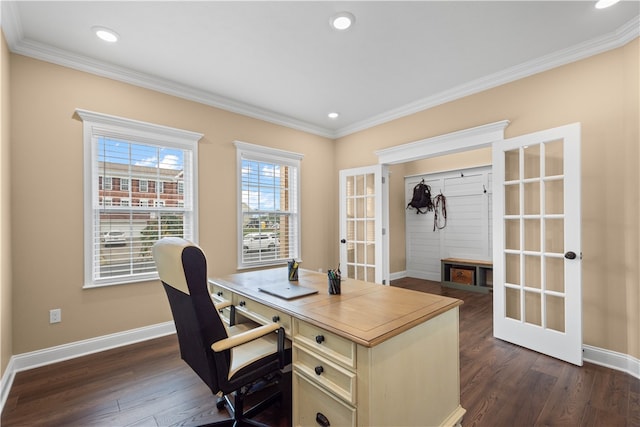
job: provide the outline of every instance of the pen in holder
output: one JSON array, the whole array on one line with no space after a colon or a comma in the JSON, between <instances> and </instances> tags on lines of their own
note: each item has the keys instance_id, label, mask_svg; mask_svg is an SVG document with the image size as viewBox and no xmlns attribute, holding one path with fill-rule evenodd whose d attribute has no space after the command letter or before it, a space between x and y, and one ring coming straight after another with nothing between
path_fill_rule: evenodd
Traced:
<instances>
[{"instance_id":1,"label":"pen in holder","mask_svg":"<svg viewBox=\"0 0 640 427\"><path fill-rule=\"evenodd\" d=\"M298 281L298 270L299 264L296 260L292 260L288 262L288 280L291 281Z\"/></svg>"},{"instance_id":2,"label":"pen in holder","mask_svg":"<svg viewBox=\"0 0 640 427\"><path fill-rule=\"evenodd\" d=\"M339 270L328 270L328 293L332 295L337 295L341 294L341 276Z\"/></svg>"}]
</instances>

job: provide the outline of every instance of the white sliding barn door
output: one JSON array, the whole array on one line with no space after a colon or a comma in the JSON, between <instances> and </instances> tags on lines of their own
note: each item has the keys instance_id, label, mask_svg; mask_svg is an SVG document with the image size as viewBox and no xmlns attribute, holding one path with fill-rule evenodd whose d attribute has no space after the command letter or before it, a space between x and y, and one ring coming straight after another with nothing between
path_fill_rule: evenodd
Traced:
<instances>
[{"instance_id":1,"label":"white sliding barn door","mask_svg":"<svg viewBox=\"0 0 640 427\"><path fill-rule=\"evenodd\" d=\"M578 123L493 143L494 210L494 333L496 337L577 365L582 365L581 238L580 126Z\"/></svg>"}]
</instances>

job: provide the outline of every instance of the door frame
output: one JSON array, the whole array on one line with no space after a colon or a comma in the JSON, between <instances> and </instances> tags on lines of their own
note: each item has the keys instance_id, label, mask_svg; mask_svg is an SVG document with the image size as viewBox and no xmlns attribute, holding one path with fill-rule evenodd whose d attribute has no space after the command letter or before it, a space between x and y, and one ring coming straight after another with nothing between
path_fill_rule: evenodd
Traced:
<instances>
[{"instance_id":1,"label":"door frame","mask_svg":"<svg viewBox=\"0 0 640 427\"><path fill-rule=\"evenodd\" d=\"M390 165L403 163L462 152L483 148L491 147L493 143L504 140L504 131L511 121L504 120L432 137L375 151L379 165ZM383 240L384 262L388 269L389 263L389 230L387 230ZM388 196L382 207L384 216L389 219L389 206Z\"/></svg>"}]
</instances>

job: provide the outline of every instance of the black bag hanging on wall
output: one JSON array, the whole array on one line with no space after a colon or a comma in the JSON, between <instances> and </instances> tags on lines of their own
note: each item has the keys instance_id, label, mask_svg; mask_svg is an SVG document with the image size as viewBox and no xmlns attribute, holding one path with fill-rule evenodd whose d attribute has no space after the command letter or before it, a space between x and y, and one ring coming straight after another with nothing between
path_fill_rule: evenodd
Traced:
<instances>
[{"instance_id":1,"label":"black bag hanging on wall","mask_svg":"<svg viewBox=\"0 0 640 427\"><path fill-rule=\"evenodd\" d=\"M430 211L432 211L434 207L431 197L431 190L430 186L424 183L424 179L422 179L421 182L416 185L413 190L413 195L412 199L408 204L406 209L410 208L414 208L417 210L416 214L425 214ZM426 209L423 211L420 209Z\"/></svg>"}]
</instances>

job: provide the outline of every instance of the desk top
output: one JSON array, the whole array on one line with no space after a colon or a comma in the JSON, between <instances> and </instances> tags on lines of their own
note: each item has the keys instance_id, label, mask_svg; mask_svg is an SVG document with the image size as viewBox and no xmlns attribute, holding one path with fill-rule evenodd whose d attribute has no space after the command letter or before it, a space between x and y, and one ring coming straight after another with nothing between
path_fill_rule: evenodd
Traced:
<instances>
[{"instance_id":1,"label":"desk top","mask_svg":"<svg viewBox=\"0 0 640 427\"><path fill-rule=\"evenodd\" d=\"M372 347L438 315L461 305L463 301L447 297L399 288L374 284L353 279L343 279L340 295L329 295L327 278L326 274L300 269L298 282L289 282L287 278L287 267L232 274L221 278L211 278L210 282L253 300L337 334L366 347ZM261 292L257 287L280 284L289 283L317 289L320 293L291 300L287 300Z\"/></svg>"}]
</instances>

